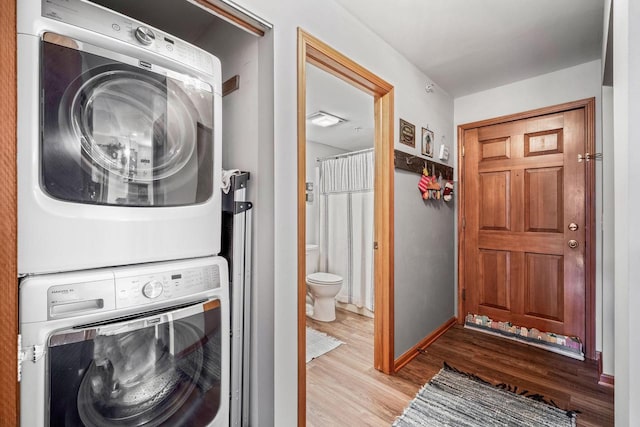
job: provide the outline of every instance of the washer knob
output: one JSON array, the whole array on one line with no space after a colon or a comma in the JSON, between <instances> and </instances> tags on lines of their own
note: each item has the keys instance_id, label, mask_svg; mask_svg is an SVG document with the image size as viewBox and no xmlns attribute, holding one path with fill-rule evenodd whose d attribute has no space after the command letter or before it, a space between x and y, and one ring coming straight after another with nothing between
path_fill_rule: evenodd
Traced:
<instances>
[{"instance_id":1,"label":"washer knob","mask_svg":"<svg viewBox=\"0 0 640 427\"><path fill-rule=\"evenodd\" d=\"M163 290L163 283L157 280L155 280L147 283L143 286L142 291L143 295L148 298L152 299L156 298L162 294Z\"/></svg>"},{"instance_id":2,"label":"washer knob","mask_svg":"<svg viewBox=\"0 0 640 427\"><path fill-rule=\"evenodd\" d=\"M152 30L148 28L143 26L139 26L135 31L135 36L140 43L147 46L153 43L155 39L155 35Z\"/></svg>"}]
</instances>

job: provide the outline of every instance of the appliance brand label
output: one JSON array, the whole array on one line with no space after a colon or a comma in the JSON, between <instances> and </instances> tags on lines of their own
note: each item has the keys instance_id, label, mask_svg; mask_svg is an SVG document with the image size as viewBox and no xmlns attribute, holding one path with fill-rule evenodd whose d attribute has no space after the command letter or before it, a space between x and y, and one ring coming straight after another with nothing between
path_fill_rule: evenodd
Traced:
<instances>
[{"instance_id":1,"label":"appliance brand label","mask_svg":"<svg viewBox=\"0 0 640 427\"><path fill-rule=\"evenodd\" d=\"M60 302L78 300L79 296L75 288L63 287L58 287L56 288L50 288L48 292L49 292L49 303L54 304Z\"/></svg>"}]
</instances>

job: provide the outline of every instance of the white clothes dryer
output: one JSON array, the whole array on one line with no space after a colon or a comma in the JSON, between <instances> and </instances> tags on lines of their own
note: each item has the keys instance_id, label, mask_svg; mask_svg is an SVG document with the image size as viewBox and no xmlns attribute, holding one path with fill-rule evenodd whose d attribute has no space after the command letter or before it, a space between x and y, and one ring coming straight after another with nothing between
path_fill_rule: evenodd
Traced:
<instances>
[{"instance_id":1,"label":"white clothes dryer","mask_svg":"<svg viewBox=\"0 0 640 427\"><path fill-rule=\"evenodd\" d=\"M221 62L210 54L168 34L85 0L19 0L18 5L18 270L20 274L38 274L214 255L220 251L221 181Z\"/></svg>"},{"instance_id":2,"label":"white clothes dryer","mask_svg":"<svg viewBox=\"0 0 640 427\"><path fill-rule=\"evenodd\" d=\"M172 426L229 427L230 318L227 263L222 257L207 257L198 259L76 272L29 276L20 283L21 391L20 421L22 426L76 426L95 427Z\"/></svg>"}]
</instances>

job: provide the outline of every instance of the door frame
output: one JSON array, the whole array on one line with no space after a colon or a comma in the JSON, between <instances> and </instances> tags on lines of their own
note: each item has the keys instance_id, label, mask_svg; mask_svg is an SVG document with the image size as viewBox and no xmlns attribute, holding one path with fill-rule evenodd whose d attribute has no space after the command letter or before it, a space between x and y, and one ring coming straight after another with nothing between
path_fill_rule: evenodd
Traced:
<instances>
[{"instance_id":1,"label":"door frame","mask_svg":"<svg viewBox=\"0 0 640 427\"><path fill-rule=\"evenodd\" d=\"M585 109L585 153L595 153L595 98L590 98L542 108L475 122L458 125L459 204L458 215L458 323L463 324L465 319L463 293L465 289L464 276L465 259L464 252L465 231L464 227L465 209L464 201L465 183L464 142L465 132L475 128L492 125L577 109ZM585 249L585 333L584 342L586 358L596 360L595 339L596 297L595 276L596 258L595 213L595 161L585 161L585 236L586 240Z\"/></svg>"},{"instance_id":2,"label":"door frame","mask_svg":"<svg viewBox=\"0 0 640 427\"><path fill-rule=\"evenodd\" d=\"M377 245L374 256L374 368L388 374L394 373L394 290L393 273L394 269L393 154L394 87L355 62L305 31L298 27L297 85L298 167L298 277L298 426L306 426L306 315L305 311L306 289L305 277L306 263L306 209L305 192L306 170L306 64L310 63L337 77L374 97L375 161L374 196L374 241Z\"/></svg>"},{"instance_id":3,"label":"door frame","mask_svg":"<svg viewBox=\"0 0 640 427\"><path fill-rule=\"evenodd\" d=\"M2 155L0 159L0 167L2 171L2 186L0 186L1 211L2 219L0 223L0 255L2 259L2 268L0 272L0 287L3 297L0 313L2 324L0 328L0 347L7 349L0 357L0 382L4 385L0 391L0 419L8 425L19 425L18 412L19 383L17 381L17 373L18 300L17 267L17 176L16 163L17 101L16 40L16 2L6 2L0 10L0 32L2 41L0 75L3 91L3 101L0 105L0 144Z\"/></svg>"}]
</instances>

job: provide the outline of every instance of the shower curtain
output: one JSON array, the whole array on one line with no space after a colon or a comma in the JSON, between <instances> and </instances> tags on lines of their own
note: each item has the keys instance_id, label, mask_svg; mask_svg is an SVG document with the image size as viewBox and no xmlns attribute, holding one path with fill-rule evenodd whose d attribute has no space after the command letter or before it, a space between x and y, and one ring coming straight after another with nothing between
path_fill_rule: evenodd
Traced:
<instances>
[{"instance_id":1,"label":"shower curtain","mask_svg":"<svg viewBox=\"0 0 640 427\"><path fill-rule=\"evenodd\" d=\"M320 204L320 270L342 276L344 281L341 290L337 296L337 301L352 304L360 308L365 307L370 311L374 310L373 267L373 221L374 207L373 203L374 159L373 150L341 157L322 160L319 166L320 178L319 182Z\"/></svg>"}]
</instances>

